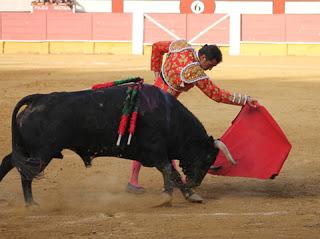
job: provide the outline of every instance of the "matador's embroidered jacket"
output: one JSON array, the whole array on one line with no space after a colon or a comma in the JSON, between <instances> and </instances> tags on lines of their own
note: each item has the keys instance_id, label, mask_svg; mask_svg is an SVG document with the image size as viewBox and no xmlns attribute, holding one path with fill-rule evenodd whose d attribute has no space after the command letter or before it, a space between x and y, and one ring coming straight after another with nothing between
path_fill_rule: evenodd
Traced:
<instances>
[{"instance_id":1,"label":"matador's embroidered jacket","mask_svg":"<svg viewBox=\"0 0 320 239\"><path fill-rule=\"evenodd\" d=\"M193 87L196 86L210 98L218 102L237 105L242 105L246 103L247 96L244 97L239 94L232 94L225 90L221 89L212 82L201 67L199 61L197 54L194 48L184 40L179 40L175 41L163 41L154 43L152 47L151 70L157 72L161 72L161 77L156 79L155 86L160 88L177 97L178 97L181 92L187 91ZM162 65L163 54L168 53L163 64Z\"/></svg>"}]
</instances>

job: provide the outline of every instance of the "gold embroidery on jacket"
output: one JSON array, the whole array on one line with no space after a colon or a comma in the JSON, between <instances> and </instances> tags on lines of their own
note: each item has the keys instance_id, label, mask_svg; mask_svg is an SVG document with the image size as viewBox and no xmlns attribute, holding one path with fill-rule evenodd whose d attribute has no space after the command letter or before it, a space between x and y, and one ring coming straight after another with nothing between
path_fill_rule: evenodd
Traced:
<instances>
[{"instance_id":1,"label":"gold embroidery on jacket","mask_svg":"<svg viewBox=\"0 0 320 239\"><path fill-rule=\"evenodd\" d=\"M208 77L205 73L203 69L201 67L199 63L192 63L188 65L181 71L181 80L186 83L193 83L199 81L199 80L208 79Z\"/></svg>"},{"instance_id":2,"label":"gold embroidery on jacket","mask_svg":"<svg viewBox=\"0 0 320 239\"><path fill-rule=\"evenodd\" d=\"M178 52L182 51L186 49L192 49L192 46L184 40L176 40L178 41L174 41L170 44L169 48L169 52Z\"/></svg>"}]
</instances>

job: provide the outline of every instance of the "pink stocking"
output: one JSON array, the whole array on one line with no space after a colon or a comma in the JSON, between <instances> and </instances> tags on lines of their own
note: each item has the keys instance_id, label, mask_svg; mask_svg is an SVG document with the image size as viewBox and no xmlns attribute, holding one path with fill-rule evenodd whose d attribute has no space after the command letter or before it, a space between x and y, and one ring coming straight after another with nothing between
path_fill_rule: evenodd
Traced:
<instances>
[{"instance_id":1,"label":"pink stocking","mask_svg":"<svg viewBox=\"0 0 320 239\"><path fill-rule=\"evenodd\" d=\"M133 161L131 167L131 173L130 184L132 184L132 185L137 187L141 187L138 182L139 172L141 167L141 163L137 161Z\"/></svg>"}]
</instances>

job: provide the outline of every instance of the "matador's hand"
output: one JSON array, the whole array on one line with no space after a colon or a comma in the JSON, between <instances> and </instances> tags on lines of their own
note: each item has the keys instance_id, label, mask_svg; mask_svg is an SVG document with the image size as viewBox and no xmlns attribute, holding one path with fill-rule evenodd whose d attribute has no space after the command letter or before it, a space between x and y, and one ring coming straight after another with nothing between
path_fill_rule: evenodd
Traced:
<instances>
[{"instance_id":1,"label":"matador's hand","mask_svg":"<svg viewBox=\"0 0 320 239\"><path fill-rule=\"evenodd\" d=\"M257 108L259 105L258 101L254 98L250 97L248 97L247 102L250 107Z\"/></svg>"}]
</instances>

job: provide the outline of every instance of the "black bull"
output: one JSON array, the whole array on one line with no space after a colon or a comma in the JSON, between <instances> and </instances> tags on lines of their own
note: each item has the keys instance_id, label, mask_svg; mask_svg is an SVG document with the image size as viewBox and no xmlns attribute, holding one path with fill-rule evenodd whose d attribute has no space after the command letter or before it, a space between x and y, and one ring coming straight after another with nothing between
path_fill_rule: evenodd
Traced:
<instances>
[{"instance_id":1,"label":"black bull","mask_svg":"<svg viewBox=\"0 0 320 239\"><path fill-rule=\"evenodd\" d=\"M171 195L174 187L178 187L186 198L193 194L192 187L200 185L208 170L215 160L219 150L215 147L213 138L209 137L205 129L198 119L175 98L159 89L149 85L143 85L139 95L140 99L140 108L135 133L132 139L131 145L127 146L127 140L122 140L121 145L116 147L119 122L122 113L123 103L126 96L126 86L121 86L98 90L87 90L75 92L57 92L49 94L38 94L27 96L20 100L14 109L12 117L12 152L3 159L0 169L0 181L15 166L20 173L23 191L26 204L33 204L32 189L32 179L43 171L53 158L62 158L61 150L70 149L81 157L87 167L93 158L103 156L114 156L127 159L140 161L144 166L157 168L163 175L165 192ZM186 176L186 182L183 183L178 172L173 168L171 162L174 158L179 160L181 168ZM24 109L19 109L26 105ZM127 135L122 139L127 139Z\"/></svg>"}]
</instances>

